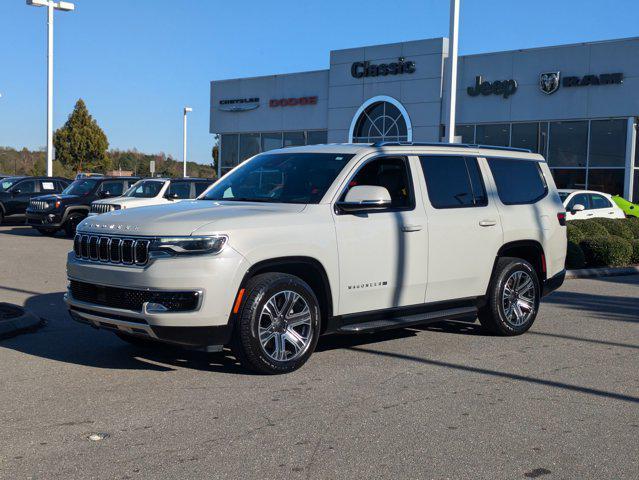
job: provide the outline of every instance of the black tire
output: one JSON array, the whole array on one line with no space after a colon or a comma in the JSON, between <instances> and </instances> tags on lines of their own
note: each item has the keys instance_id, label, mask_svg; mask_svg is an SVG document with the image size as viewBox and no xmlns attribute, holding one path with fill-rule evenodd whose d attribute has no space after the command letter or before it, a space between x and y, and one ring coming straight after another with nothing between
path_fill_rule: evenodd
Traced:
<instances>
[{"instance_id":1,"label":"black tire","mask_svg":"<svg viewBox=\"0 0 639 480\"><path fill-rule=\"evenodd\" d=\"M505 257L498 260L488 291L487 304L480 309L478 317L481 324L485 329L494 334L508 336L520 335L527 331L535 321L539 309L540 295L540 283L537 273L530 263L522 259L509 257ZM528 278L532 284L532 290L528 289Z\"/></svg>"},{"instance_id":2,"label":"black tire","mask_svg":"<svg viewBox=\"0 0 639 480\"><path fill-rule=\"evenodd\" d=\"M117 337L126 342L137 347L146 348L153 348L157 346L157 342L150 340L146 338L128 334L120 332L114 332Z\"/></svg>"},{"instance_id":3,"label":"black tire","mask_svg":"<svg viewBox=\"0 0 639 480\"><path fill-rule=\"evenodd\" d=\"M53 236L56 234L57 230L57 229L40 228L36 228L36 229L41 235L46 236Z\"/></svg>"},{"instance_id":4,"label":"black tire","mask_svg":"<svg viewBox=\"0 0 639 480\"><path fill-rule=\"evenodd\" d=\"M72 237L75 235L76 229L78 225L85 217L84 215L78 213L74 214L70 214L64 225L64 229L67 237Z\"/></svg>"},{"instance_id":5,"label":"black tire","mask_svg":"<svg viewBox=\"0 0 639 480\"><path fill-rule=\"evenodd\" d=\"M4 213L1 207L0 210L0 226L3 223L4 219Z\"/></svg>"},{"instance_id":6,"label":"black tire","mask_svg":"<svg viewBox=\"0 0 639 480\"><path fill-rule=\"evenodd\" d=\"M280 374L292 372L302 366L308 359L316 347L320 329L320 310L318 301L312 289L301 279L292 275L280 273L265 273L251 278L246 285L244 299L234 325L232 344L233 353L244 367L260 373L271 374ZM269 301L274 301L280 314L273 322L270 314L264 312ZM299 319L306 310L308 306L308 312L302 316L307 319L307 324L296 326L288 324L292 317ZM302 330L294 330L303 340L297 347L290 340L292 327ZM260 327L269 331L262 332L266 337L273 335L272 340L263 346L259 334ZM284 349L274 347L277 340L283 338ZM284 360L273 358L278 355L278 351L283 352ZM285 301L291 304L287 307L283 306ZM278 306L278 300L283 302ZM273 347L273 353L268 352Z\"/></svg>"}]
</instances>

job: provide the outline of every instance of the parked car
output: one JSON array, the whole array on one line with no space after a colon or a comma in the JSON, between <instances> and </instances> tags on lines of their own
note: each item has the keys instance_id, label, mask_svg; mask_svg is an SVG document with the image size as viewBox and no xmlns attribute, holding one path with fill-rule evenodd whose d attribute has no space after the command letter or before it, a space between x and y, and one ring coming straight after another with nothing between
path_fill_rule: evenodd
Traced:
<instances>
[{"instance_id":1,"label":"parked car","mask_svg":"<svg viewBox=\"0 0 639 480\"><path fill-rule=\"evenodd\" d=\"M639 205L631 202L618 195L614 195L616 196L612 196L612 199L615 203L624 213L628 217L635 217L639 218Z\"/></svg>"},{"instance_id":2,"label":"parked car","mask_svg":"<svg viewBox=\"0 0 639 480\"><path fill-rule=\"evenodd\" d=\"M32 198L26 211L27 217L27 224L35 228L43 235L52 235L62 228L68 236L73 236L77 225L88 216L91 203L98 198L107 198L120 195L139 179L138 177L105 177L92 176L88 178L81 178L74 181L59 194L40 196Z\"/></svg>"},{"instance_id":3,"label":"parked car","mask_svg":"<svg viewBox=\"0 0 639 480\"><path fill-rule=\"evenodd\" d=\"M579 220L591 218L625 218L623 211L616 205L610 195L602 192L586 190L571 190L563 189L558 192L567 212L567 220Z\"/></svg>"},{"instance_id":4,"label":"parked car","mask_svg":"<svg viewBox=\"0 0 639 480\"><path fill-rule=\"evenodd\" d=\"M261 372L282 374L299 368L312 354L320 334L369 332L459 317L476 316L489 331L503 335L520 335L531 327L539 310L541 297L563 284L567 241L564 210L548 167L540 155L514 149L453 145L385 143L295 147L261 153L229 172L197 200L129 210L117 210L80 223L67 262L69 285L65 298L73 318L96 327L110 329L129 342L165 341L194 348L220 349L229 343L242 365Z\"/></svg>"},{"instance_id":5,"label":"parked car","mask_svg":"<svg viewBox=\"0 0 639 480\"><path fill-rule=\"evenodd\" d=\"M58 193L65 189L71 182L71 180L59 177L53 177L37 176L33 177L27 176L14 176L0 179L0 225L5 218L16 215L24 215L31 199L44 194L53 193Z\"/></svg>"},{"instance_id":6,"label":"parked car","mask_svg":"<svg viewBox=\"0 0 639 480\"><path fill-rule=\"evenodd\" d=\"M114 210L127 209L144 206L167 204L174 201L179 201L187 199L194 199L204 192L214 181L210 179L189 178L185 179L152 178L140 180L128 189L122 196L93 202L90 209L89 217Z\"/></svg>"}]
</instances>

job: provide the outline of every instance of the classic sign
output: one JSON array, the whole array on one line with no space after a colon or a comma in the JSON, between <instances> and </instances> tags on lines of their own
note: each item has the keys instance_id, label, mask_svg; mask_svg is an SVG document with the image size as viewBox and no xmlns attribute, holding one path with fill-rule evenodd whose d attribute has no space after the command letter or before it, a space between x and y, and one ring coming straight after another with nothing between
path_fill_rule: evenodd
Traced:
<instances>
[{"instance_id":1,"label":"classic sign","mask_svg":"<svg viewBox=\"0 0 639 480\"><path fill-rule=\"evenodd\" d=\"M404 74L413 74L416 70L416 66L414 61L406 61L404 57L399 57L398 62L394 62L386 64L384 63L378 65L372 64L368 61L354 62L351 67L351 75L355 78L371 77Z\"/></svg>"},{"instance_id":2,"label":"classic sign","mask_svg":"<svg viewBox=\"0 0 639 480\"><path fill-rule=\"evenodd\" d=\"M514 94L517 90L518 86L517 81L513 79L505 80L499 80L492 82L483 80L482 76L476 76L474 87L468 87L467 90L468 95L474 97L480 95L488 96L492 94L501 96L505 99Z\"/></svg>"}]
</instances>

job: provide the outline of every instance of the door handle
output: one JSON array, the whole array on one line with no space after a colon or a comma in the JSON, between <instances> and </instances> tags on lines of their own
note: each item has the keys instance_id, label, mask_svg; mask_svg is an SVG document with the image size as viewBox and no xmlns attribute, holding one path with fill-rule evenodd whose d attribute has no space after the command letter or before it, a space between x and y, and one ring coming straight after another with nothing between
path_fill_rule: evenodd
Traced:
<instances>
[{"instance_id":1,"label":"door handle","mask_svg":"<svg viewBox=\"0 0 639 480\"><path fill-rule=\"evenodd\" d=\"M481 220L479 223L480 226L485 227L494 226L497 224L496 220Z\"/></svg>"},{"instance_id":2,"label":"door handle","mask_svg":"<svg viewBox=\"0 0 639 480\"><path fill-rule=\"evenodd\" d=\"M422 225L402 225L401 230L404 232L414 232L422 230Z\"/></svg>"}]
</instances>

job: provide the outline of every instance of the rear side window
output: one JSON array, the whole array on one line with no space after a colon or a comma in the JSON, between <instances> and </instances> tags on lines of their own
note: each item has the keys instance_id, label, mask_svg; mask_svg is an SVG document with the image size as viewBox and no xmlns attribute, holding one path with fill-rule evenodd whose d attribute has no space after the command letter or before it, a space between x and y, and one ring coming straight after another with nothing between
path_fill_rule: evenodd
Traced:
<instances>
[{"instance_id":1,"label":"rear side window","mask_svg":"<svg viewBox=\"0 0 639 480\"><path fill-rule=\"evenodd\" d=\"M121 196L124 190L124 181L112 181L110 182L104 182L101 187L102 192L108 192L112 196Z\"/></svg>"},{"instance_id":2,"label":"rear side window","mask_svg":"<svg viewBox=\"0 0 639 480\"><path fill-rule=\"evenodd\" d=\"M612 206L609 200L605 197L599 194L590 194L591 208L594 209L598 209L611 208Z\"/></svg>"},{"instance_id":3,"label":"rear side window","mask_svg":"<svg viewBox=\"0 0 639 480\"><path fill-rule=\"evenodd\" d=\"M191 182L171 182L168 192L168 196L172 196L176 195L175 199L176 198L181 199L189 199L191 191Z\"/></svg>"},{"instance_id":4,"label":"rear side window","mask_svg":"<svg viewBox=\"0 0 639 480\"><path fill-rule=\"evenodd\" d=\"M420 161L426 181L429 199L434 208L440 209L445 208L462 208L487 206L487 198L483 180L476 158L457 156L421 156Z\"/></svg>"},{"instance_id":5,"label":"rear side window","mask_svg":"<svg viewBox=\"0 0 639 480\"><path fill-rule=\"evenodd\" d=\"M210 183L202 182L195 182L195 197L197 197L205 191L208 186L210 186Z\"/></svg>"},{"instance_id":6,"label":"rear side window","mask_svg":"<svg viewBox=\"0 0 639 480\"><path fill-rule=\"evenodd\" d=\"M495 181L499 197L502 203L507 205L528 204L532 204L544 197L548 193L547 185L537 161L515 159L489 158L488 163Z\"/></svg>"}]
</instances>

